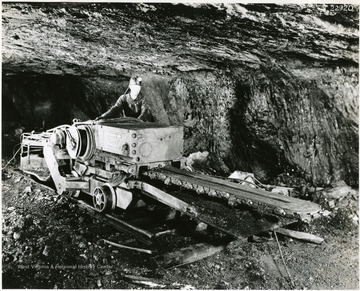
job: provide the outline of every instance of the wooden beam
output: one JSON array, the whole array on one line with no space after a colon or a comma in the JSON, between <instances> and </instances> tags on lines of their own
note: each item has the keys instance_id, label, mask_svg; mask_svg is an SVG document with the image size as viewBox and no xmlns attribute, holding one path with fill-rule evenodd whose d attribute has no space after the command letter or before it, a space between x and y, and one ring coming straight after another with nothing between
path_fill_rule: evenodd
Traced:
<instances>
[{"instance_id":1,"label":"wooden beam","mask_svg":"<svg viewBox=\"0 0 360 291\"><path fill-rule=\"evenodd\" d=\"M143 253L152 254L154 253L151 250L139 248L133 247L128 246L120 244L104 239L103 240L104 242L110 245L120 248L131 250Z\"/></svg>"},{"instance_id":2,"label":"wooden beam","mask_svg":"<svg viewBox=\"0 0 360 291\"><path fill-rule=\"evenodd\" d=\"M303 232L290 230L288 229L280 228L276 228L275 230L276 232L281 234L287 236L297 239L301 240L306 241L317 244L321 244L324 240L323 238L307 233Z\"/></svg>"},{"instance_id":3,"label":"wooden beam","mask_svg":"<svg viewBox=\"0 0 360 291\"><path fill-rule=\"evenodd\" d=\"M178 230L176 229L167 229L169 230L160 231L154 234L155 238L156 238L160 237L164 235L173 235L178 234Z\"/></svg>"},{"instance_id":4,"label":"wooden beam","mask_svg":"<svg viewBox=\"0 0 360 291\"><path fill-rule=\"evenodd\" d=\"M130 275L126 275L124 274L120 277L123 279L132 283L142 285L153 288L157 288L162 289L166 287L167 286L158 282L153 282L157 280L150 278L152 279L145 277Z\"/></svg>"},{"instance_id":5,"label":"wooden beam","mask_svg":"<svg viewBox=\"0 0 360 291\"><path fill-rule=\"evenodd\" d=\"M203 243L198 244L194 245L184 248L180 249L174 252L168 253L161 255L152 258L155 263L157 268L161 268L166 269L180 266L198 261L213 255L225 249L226 245L213 246L209 244Z\"/></svg>"}]
</instances>

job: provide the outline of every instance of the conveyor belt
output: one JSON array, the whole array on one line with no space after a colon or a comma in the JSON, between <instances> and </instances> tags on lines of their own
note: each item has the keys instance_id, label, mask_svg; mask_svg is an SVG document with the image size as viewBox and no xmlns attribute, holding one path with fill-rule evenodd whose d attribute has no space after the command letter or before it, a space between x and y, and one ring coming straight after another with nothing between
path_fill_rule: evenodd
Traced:
<instances>
[{"instance_id":1,"label":"conveyor belt","mask_svg":"<svg viewBox=\"0 0 360 291\"><path fill-rule=\"evenodd\" d=\"M167 184L179 185L180 186L187 189L194 190L198 193L225 199L229 201L234 201L239 204L244 204L255 208L259 208L263 207L267 208L277 215L289 217L301 217L314 214L320 211L320 206L310 201L303 200L271 192L264 190L240 185L236 183L210 176L187 171L172 167L167 167L147 171L143 174L151 179L157 179L162 181Z\"/></svg>"}]
</instances>

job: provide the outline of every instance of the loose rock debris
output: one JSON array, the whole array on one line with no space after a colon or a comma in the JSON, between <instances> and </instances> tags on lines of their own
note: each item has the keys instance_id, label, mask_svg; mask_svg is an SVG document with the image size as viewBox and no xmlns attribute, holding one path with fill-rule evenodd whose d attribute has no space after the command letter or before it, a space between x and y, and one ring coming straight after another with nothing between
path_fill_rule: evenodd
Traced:
<instances>
[{"instance_id":1,"label":"loose rock debris","mask_svg":"<svg viewBox=\"0 0 360 291\"><path fill-rule=\"evenodd\" d=\"M196 289L291 289L285 273L274 276L275 268L284 269L274 238L265 233L257 237L266 239L259 243L238 240L231 243L223 250L198 262L168 269L153 270L151 264L146 262L149 254L143 254L130 250L120 249L104 244L103 239L126 245L132 245L132 241L126 236L109 228L85 214L64 199L24 177L11 166L8 170L12 177L3 181L2 189L3 231L3 288L80 288L131 289L135 288ZM292 226L291 230L301 231L325 238L321 245L305 243L282 235L278 237L286 264L292 277L296 289L310 288L315 289L323 288L354 289L358 288L358 233L356 224L347 215L349 208L342 209L339 205L336 216L330 209L331 215L323 216L308 224ZM131 280L123 276L137 276L159 285L150 286ZM22 194L29 186L32 191L27 195ZM264 257L271 258L273 263L269 263Z\"/></svg>"}]
</instances>

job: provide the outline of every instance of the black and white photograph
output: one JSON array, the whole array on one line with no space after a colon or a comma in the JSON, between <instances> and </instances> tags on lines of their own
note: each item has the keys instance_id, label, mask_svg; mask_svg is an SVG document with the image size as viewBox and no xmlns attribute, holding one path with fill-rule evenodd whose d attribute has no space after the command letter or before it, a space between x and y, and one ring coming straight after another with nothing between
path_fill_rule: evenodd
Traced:
<instances>
[{"instance_id":1,"label":"black and white photograph","mask_svg":"<svg viewBox=\"0 0 360 291\"><path fill-rule=\"evenodd\" d=\"M276 290L359 290L359 4L354 1L287 2L195 1L76 1L1 1L2 35L1 201L2 209L2 289L55 289Z\"/></svg>"}]
</instances>

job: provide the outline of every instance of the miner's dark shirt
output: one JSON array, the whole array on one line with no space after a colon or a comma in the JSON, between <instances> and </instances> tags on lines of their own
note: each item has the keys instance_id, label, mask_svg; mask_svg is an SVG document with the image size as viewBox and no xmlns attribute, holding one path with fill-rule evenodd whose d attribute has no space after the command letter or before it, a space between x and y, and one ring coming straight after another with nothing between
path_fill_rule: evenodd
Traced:
<instances>
[{"instance_id":1,"label":"miner's dark shirt","mask_svg":"<svg viewBox=\"0 0 360 291\"><path fill-rule=\"evenodd\" d=\"M144 99L139 96L136 100L133 100L130 96L130 94L124 94L126 95L121 95L113 107L108 110L103 116L104 117L108 118L119 117L124 115L127 117L132 117L141 119L145 118L146 113L149 109L147 103Z\"/></svg>"}]
</instances>

